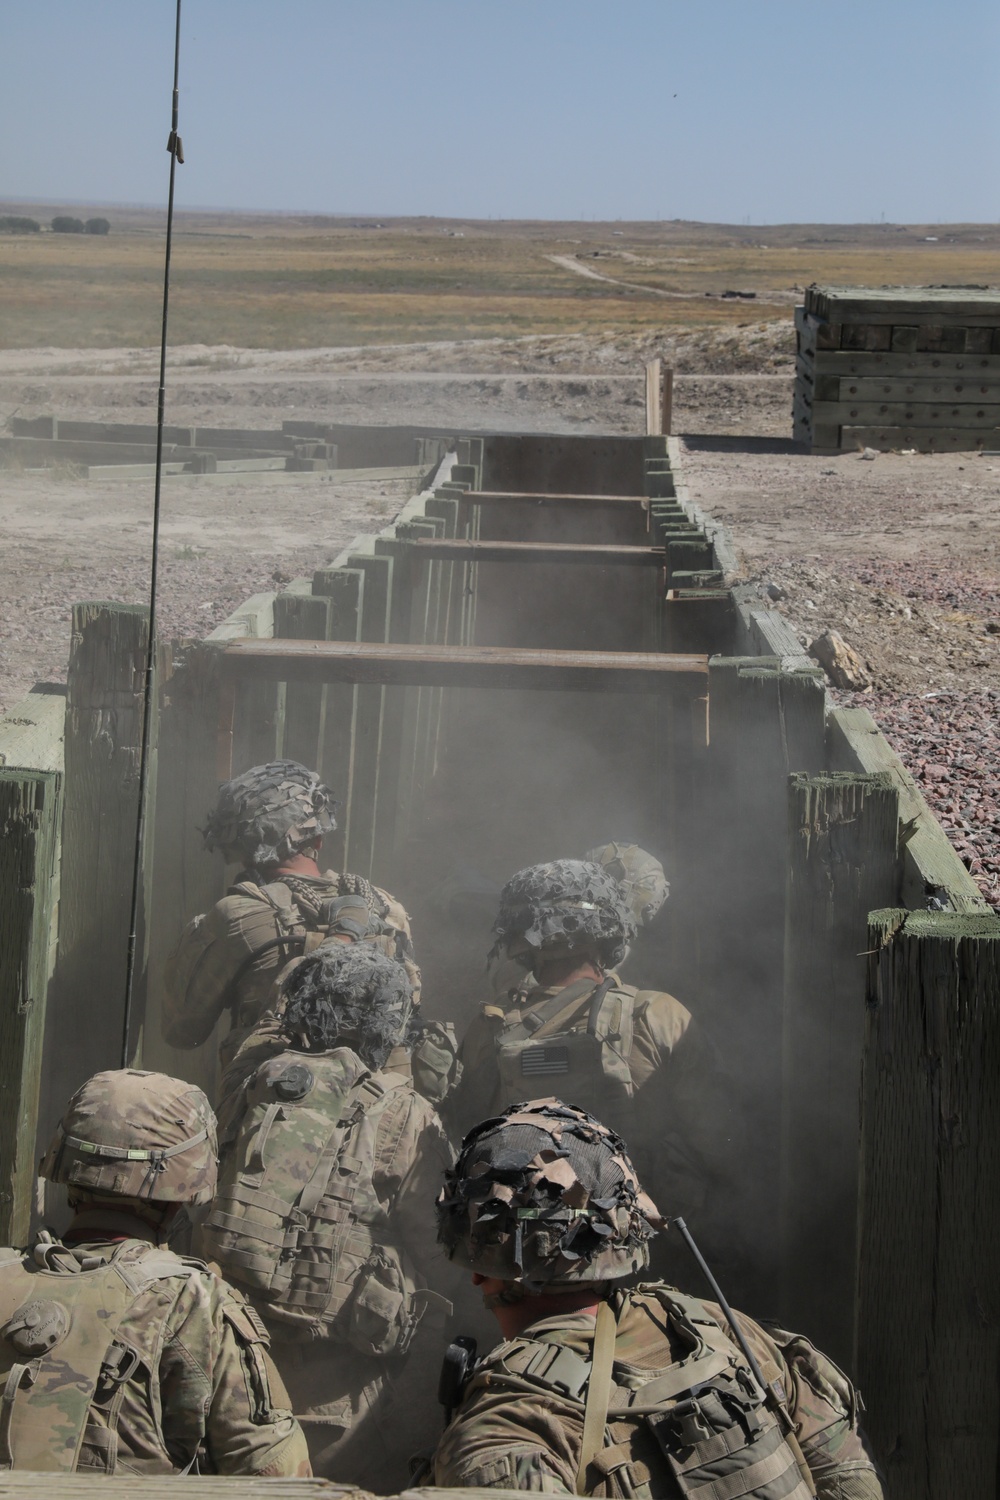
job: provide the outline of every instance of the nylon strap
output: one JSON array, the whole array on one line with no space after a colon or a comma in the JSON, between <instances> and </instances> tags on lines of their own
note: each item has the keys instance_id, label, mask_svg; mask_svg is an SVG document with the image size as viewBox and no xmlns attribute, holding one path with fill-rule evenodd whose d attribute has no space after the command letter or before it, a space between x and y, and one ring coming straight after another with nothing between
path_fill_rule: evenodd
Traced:
<instances>
[{"instance_id":1,"label":"nylon strap","mask_svg":"<svg viewBox=\"0 0 1000 1500\"><path fill-rule=\"evenodd\" d=\"M603 1448L612 1384L612 1378L617 1331L616 1317L609 1303L602 1300L597 1312L593 1348L592 1366L587 1394L580 1462L576 1480L575 1492L579 1495L587 1495L587 1471L596 1454Z\"/></svg>"},{"instance_id":2,"label":"nylon strap","mask_svg":"<svg viewBox=\"0 0 1000 1500\"><path fill-rule=\"evenodd\" d=\"M540 1005L519 1014L520 1018L505 1032L504 1041L526 1038L536 1039L559 1033L583 1008L585 1002L595 991L595 982L589 978L583 978L565 987Z\"/></svg>"}]
</instances>

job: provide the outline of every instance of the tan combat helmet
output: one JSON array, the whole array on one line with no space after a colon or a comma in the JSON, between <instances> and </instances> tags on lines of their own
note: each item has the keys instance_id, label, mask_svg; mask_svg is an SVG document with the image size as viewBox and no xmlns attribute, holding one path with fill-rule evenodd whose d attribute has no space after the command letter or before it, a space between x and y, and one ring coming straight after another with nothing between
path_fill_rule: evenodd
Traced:
<instances>
[{"instance_id":1,"label":"tan combat helmet","mask_svg":"<svg viewBox=\"0 0 1000 1500\"><path fill-rule=\"evenodd\" d=\"M163 1074L129 1069L96 1073L72 1096L40 1168L42 1177L67 1186L98 1196L122 1197L159 1203L207 1204L214 1196L217 1179L216 1118L201 1089Z\"/></svg>"},{"instance_id":2,"label":"tan combat helmet","mask_svg":"<svg viewBox=\"0 0 1000 1500\"><path fill-rule=\"evenodd\" d=\"M622 887L631 910L639 927L647 925L657 913L669 896L669 884L662 864L652 855L637 845L612 842L587 851L584 859L602 866Z\"/></svg>"},{"instance_id":3,"label":"tan combat helmet","mask_svg":"<svg viewBox=\"0 0 1000 1500\"><path fill-rule=\"evenodd\" d=\"M503 953L531 967L537 957L554 958L572 954L591 955L607 970L622 962L636 933L636 923L618 882L596 863L564 859L525 868L511 877L500 894L500 909L492 928L496 940L489 956L491 960Z\"/></svg>"},{"instance_id":4,"label":"tan combat helmet","mask_svg":"<svg viewBox=\"0 0 1000 1500\"><path fill-rule=\"evenodd\" d=\"M203 834L208 850L221 849L228 862L240 861L249 868L262 869L274 866L318 841L337 826L334 815L335 799L316 773L295 761L279 760L251 768L239 776L221 784L216 808L209 814Z\"/></svg>"},{"instance_id":5,"label":"tan combat helmet","mask_svg":"<svg viewBox=\"0 0 1000 1500\"><path fill-rule=\"evenodd\" d=\"M648 1241L665 1222L640 1185L623 1139L581 1108L550 1098L510 1106L499 1116L479 1124L465 1137L456 1165L447 1174L437 1201L438 1237L450 1259L485 1276L518 1283L527 1294L552 1286L619 1280L649 1264Z\"/></svg>"}]
</instances>

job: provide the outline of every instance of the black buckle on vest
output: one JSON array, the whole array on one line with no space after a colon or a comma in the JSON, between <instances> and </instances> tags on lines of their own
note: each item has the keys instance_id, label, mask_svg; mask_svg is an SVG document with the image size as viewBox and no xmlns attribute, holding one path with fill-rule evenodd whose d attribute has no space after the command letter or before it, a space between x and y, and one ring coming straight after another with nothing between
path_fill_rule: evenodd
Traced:
<instances>
[{"instance_id":1,"label":"black buckle on vest","mask_svg":"<svg viewBox=\"0 0 1000 1500\"><path fill-rule=\"evenodd\" d=\"M698 1397L692 1397L678 1404L670 1411L667 1424L674 1429L682 1445L688 1448L693 1448L713 1436L714 1430L705 1414Z\"/></svg>"}]
</instances>

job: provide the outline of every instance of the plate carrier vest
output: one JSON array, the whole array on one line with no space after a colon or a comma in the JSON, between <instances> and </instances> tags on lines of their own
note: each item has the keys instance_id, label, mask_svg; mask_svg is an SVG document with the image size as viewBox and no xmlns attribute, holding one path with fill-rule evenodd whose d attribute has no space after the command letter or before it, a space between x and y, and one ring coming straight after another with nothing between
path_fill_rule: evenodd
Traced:
<instances>
[{"instance_id":1,"label":"plate carrier vest","mask_svg":"<svg viewBox=\"0 0 1000 1500\"><path fill-rule=\"evenodd\" d=\"M592 979L577 980L535 1006L520 1006L504 1013L493 1006L485 1008L488 1015L502 1018L494 1037L503 1104L549 1092L579 1102L629 1140L633 1118L634 1086L629 1066L635 1014L656 991L637 991L611 975L596 985Z\"/></svg>"},{"instance_id":2,"label":"plate carrier vest","mask_svg":"<svg viewBox=\"0 0 1000 1500\"><path fill-rule=\"evenodd\" d=\"M430 1295L417 1290L412 1266L392 1235L372 1178L380 1161L363 1159L354 1152L360 1123L370 1112L390 1109L412 1090L407 1080L389 1073L373 1075L350 1048L342 1047L320 1054L287 1051L263 1063L245 1086L245 1112L236 1120L229 1142L223 1142L218 1192L200 1232L204 1253L218 1261L226 1276L246 1291L269 1320L286 1325L293 1337L334 1339L370 1356L405 1354Z\"/></svg>"},{"instance_id":3,"label":"plate carrier vest","mask_svg":"<svg viewBox=\"0 0 1000 1500\"><path fill-rule=\"evenodd\" d=\"M91 1265L70 1248L42 1239L33 1254L0 1249L0 1381L4 1382L0 1404L0 1468L70 1473L76 1469L92 1405L102 1410L110 1430L115 1430L124 1385L140 1365L149 1364L145 1342L133 1345L120 1327L135 1303L158 1281L186 1277L205 1267L143 1241L128 1240L116 1247L111 1259ZM165 1462L162 1473L180 1472Z\"/></svg>"},{"instance_id":4,"label":"plate carrier vest","mask_svg":"<svg viewBox=\"0 0 1000 1500\"><path fill-rule=\"evenodd\" d=\"M669 1287L648 1284L635 1290L656 1301L669 1320L671 1330L688 1349L682 1360L659 1371L614 1362L605 1444L590 1464L588 1494L599 1488L604 1495L639 1497L662 1495L663 1471L655 1468L657 1450L674 1482L670 1492L703 1500L810 1500L814 1494L779 1418L758 1385L742 1353L700 1302ZM553 1337L515 1339L501 1344L475 1366L466 1390L482 1385L494 1393L508 1385L515 1399L523 1399L528 1386L584 1413L593 1365ZM655 1440L655 1448L634 1441L643 1430Z\"/></svg>"}]
</instances>

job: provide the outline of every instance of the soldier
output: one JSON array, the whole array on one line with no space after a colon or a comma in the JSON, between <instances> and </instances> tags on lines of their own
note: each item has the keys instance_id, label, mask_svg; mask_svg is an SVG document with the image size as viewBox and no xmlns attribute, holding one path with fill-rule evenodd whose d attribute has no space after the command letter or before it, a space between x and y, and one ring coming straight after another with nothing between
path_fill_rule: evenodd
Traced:
<instances>
[{"instance_id":1,"label":"soldier","mask_svg":"<svg viewBox=\"0 0 1000 1500\"><path fill-rule=\"evenodd\" d=\"M505 1004L485 1004L461 1043L462 1080L452 1099L453 1115L460 1129L522 1097L537 1082L552 1078L566 1097L580 1102L620 1130L644 1156L651 1185L668 1190L681 1211L694 1215L714 1203L731 1204L741 1149L731 1082L722 1072L711 1043L682 1004L667 992L636 989L620 981L617 972L636 933L636 921L619 885L599 864L574 860L561 860L520 870L502 890L491 959L505 953L530 971L532 981L510 992ZM728 1239L728 1225L719 1227L714 1248ZM727 1192L712 1191L725 1178Z\"/></svg>"},{"instance_id":2,"label":"soldier","mask_svg":"<svg viewBox=\"0 0 1000 1500\"><path fill-rule=\"evenodd\" d=\"M670 888L661 862L637 845L612 842L589 850L584 856L584 861L600 865L621 887L638 928L646 927L658 913L668 897Z\"/></svg>"},{"instance_id":3,"label":"soldier","mask_svg":"<svg viewBox=\"0 0 1000 1500\"><path fill-rule=\"evenodd\" d=\"M413 961L409 920L400 903L361 876L319 870L318 857L324 835L336 829L333 795L314 772L295 762L283 760L256 767L223 784L203 834L208 850L221 849L228 863L239 862L241 870L226 896L210 912L195 917L186 927L168 965L162 1028L165 1041L186 1050L203 1044L225 1011L230 1014L230 1030L222 1045L222 1061L227 1063L272 1000L275 981L289 959L307 952L331 935L344 944L366 938L405 964L419 1006L420 972ZM432 1098L443 1099L457 1074L453 1028L415 1017L411 1028L417 1085ZM395 1059L398 1066L410 1068L408 1053Z\"/></svg>"},{"instance_id":4,"label":"soldier","mask_svg":"<svg viewBox=\"0 0 1000 1500\"><path fill-rule=\"evenodd\" d=\"M384 1492L406 1487L406 1457L426 1439L427 1423L433 1421L433 1387L427 1387L424 1345L436 1323L438 1342L450 1305L427 1285L446 1270L427 1211L428 1197L453 1154L435 1112L407 1078L385 1069L406 1031L412 1000L406 969L367 941L348 947L330 941L296 964L285 979L278 1012L251 1034L226 1074L230 1093L222 1112L222 1165L219 1195L202 1228L203 1246L253 1299L272 1334L278 1363L310 1442L316 1472Z\"/></svg>"},{"instance_id":5,"label":"soldier","mask_svg":"<svg viewBox=\"0 0 1000 1500\"><path fill-rule=\"evenodd\" d=\"M95 1074L71 1099L41 1167L43 1177L66 1186L74 1218L60 1241L44 1230L31 1251L0 1249L0 1376L5 1378L0 1429L0 1466L5 1468L150 1476L196 1472L227 1475L309 1476L307 1445L267 1351L266 1329L241 1296L200 1262L169 1251L165 1237L180 1205L208 1203L216 1186L216 1121L201 1090L161 1074L132 1070Z\"/></svg>"},{"instance_id":6,"label":"soldier","mask_svg":"<svg viewBox=\"0 0 1000 1500\"><path fill-rule=\"evenodd\" d=\"M860 1402L848 1379L804 1338L734 1315L753 1357L749 1360L721 1308L660 1283L618 1288L616 1284L648 1264L648 1240L665 1223L643 1191L621 1138L581 1109L550 1099L516 1105L471 1131L438 1199L439 1236L452 1260L468 1268L505 1337L450 1394L453 1414L432 1461L436 1485L608 1496L699 1496L699 1500L770 1499L881 1500L882 1486L857 1421Z\"/></svg>"}]
</instances>

